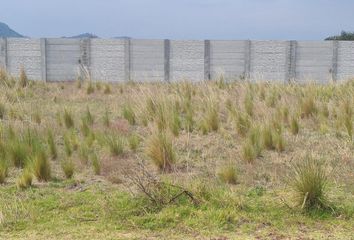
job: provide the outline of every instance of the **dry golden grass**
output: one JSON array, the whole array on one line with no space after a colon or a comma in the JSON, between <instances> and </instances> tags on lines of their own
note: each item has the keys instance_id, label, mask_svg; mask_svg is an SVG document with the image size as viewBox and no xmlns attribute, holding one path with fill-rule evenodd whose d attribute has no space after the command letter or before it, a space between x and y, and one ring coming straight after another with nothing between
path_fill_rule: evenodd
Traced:
<instances>
[{"instance_id":1,"label":"dry golden grass","mask_svg":"<svg viewBox=\"0 0 354 240\"><path fill-rule=\"evenodd\" d=\"M32 157L31 144L23 137L29 129L37 132L41 143L50 157L50 176L55 179L73 178L82 181L102 181L106 183L125 184L124 175L126 171L133 170L142 160L150 172L183 185L198 181L211 183L221 177L226 182L238 184L230 186L230 191L254 188L277 192L287 186L286 177L293 163L301 159L304 154L311 153L315 159L324 159L331 173L327 178L332 184L343 189L352 197L353 193L354 171L353 117L354 81L341 84L317 85L280 84L216 81L193 83L184 82L165 84L157 83L131 84L133 83L96 85L92 82L84 83L86 87L78 88L75 83L30 83L19 89L15 84L9 84L13 79L0 73L0 142L4 146L9 165L5 186L14 186L19 176L18 186L26 188L31 184L38 185L45 184L29 180L33 175L25 165L27 157ZM35 117L34 106L40 108L40 117ZM13 166L26 167L22 174ZM230 163L238 168L229 167Z\"/></svg>"}]
</instances>

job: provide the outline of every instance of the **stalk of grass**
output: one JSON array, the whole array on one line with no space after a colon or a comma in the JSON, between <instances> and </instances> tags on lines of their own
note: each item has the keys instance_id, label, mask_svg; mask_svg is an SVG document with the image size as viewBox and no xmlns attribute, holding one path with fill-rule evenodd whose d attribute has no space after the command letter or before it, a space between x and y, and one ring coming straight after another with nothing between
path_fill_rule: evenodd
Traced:
<instances>
[{"instance_id":1,"label":"stalk of grass","mask_svg":"<svg viewBox=\"0 0 354 240\"><path fill-rule=\"evenodd\" d=\"M263 145L266 149L271 150L275 149L274 148L273 134L272 129L269 125L265 126L264 125L262 132Z\"/></svg>"},{"instance_id":2,"label":"stalk of grass","mask_svg":"<svg viewBox=\"0 0 354 240\"><path fill-rule=\"evenodd\" d=\"M90 150L87 145L83 143L83 144L80 145L79 150L79 156L82 163L86 164L88 163Z\"/></svg>"},{"instance_id":3,"label":"stalk of grass","mask_svg":"<svg viewBox=\"0 0 354 240\"><path fill-rule=\"evenodd\" d=\"M308 117L313 115L317 113L317 107L315 102L315 98L310 94L309 95L301 100L301 111L303 115L303 116Z\"/></svg>"},{"instance_id":4,"label":"stalk of grass","mask_svg":"<svg viewBox=\"0 0 354 240\"><path fill-rule=\"evenodd\" d=\"M94 121L94 118L91 112L90 113L90 109L87 107L85 114L83 118L83 119L87 124L92 125L93 125Z\"/></svg>"},{"instance_id":5,"label":"stalk of grass","mask_svg":"<svg viewBox=\"0 0 354 240\"><path fill-rule=\"evenodd\" d=\"M61 167L64 174L67 179L71 179L73 177L75 169L75 166L73 160L70 158L66 158L68 159L63 160L61 164Z\"/></svg>"},{"instance_id":6,"label":"stalk of grass","mask_svg":"<svg viewBox=\"0 0 354 240\"><path fill-rule=\"evenodd\" d=\"M326 189L328 182L328 177L326 172L322 161L317 159L312 158L311 156L307 156L304 160L299 162L293 166L293 173L290 179L290 183L293 189L296 193L296 201L303 209L308 210L316 208L324 208L326 204Z\"/></svg>"},{"instance_id":7,"label":"stalk of grass","mask_svg":"<svg viewBox=\"0 0 354 240\"><path fill-rule=\"evenodd\" d=\"M175 154L172 141L165 131L155 130L152 134L147 143L146 146L145 150L146 154L152 161L157 167L160 171L164 172L168 172L172 171L172 167L175 162L176 157Z\"/></svg>"},{"instance_id":8,"label":"stalk of grass","mask_svg":"<svg viewBox=\"0 0 354 240\"><path fill-rule=\"evenodd\" d=\"M16 182L17 187L20 189L25 189L31 186L32 186L33 175L30 169L29 168L25 168L22 173L19 177Z\"/></svg>"},{"instance_id":9,"label":"stalk of grass","mask_svg":"<svg viewBox=\"0 0 354 240\"><path fill-rule=\"evenodd\" d=\"M41 150L33 156L32 161L33 172L36 177L38 180L39 181L46 181L50 180L51 176L51 171L50 162L49 162L45 152L44 150Z\"/></svg>"},{"instance_id":10,"label":"stalk of grass","mask_svg":"<svg viewBox=\"0 0 354 240\"><path fill-rule=\"evenodd\" d=\"M230 184L237 184L238 182L238 180L237 171L235 167L230 165L223 168L219 171L218 175L221 181Z\"/></svg>"},{"instance_id":11,"label":"stalk of grass","mask_svg":"<svg viewBox=\"0 0 354 240\"><path fill-rule=\"evenodd\" d=\"M58 155L58 153L54 138L53 134L51 130L49 130L47 136L47 141L49 148L50 155L52 159L56 159Z\"/></svg>"},{"instance_id":12,"label":"stalk of grass","mask_svg":"<svg viewBox=\"0 0 354 240\"><path fill-rule=\"evenodd\" d=\"M174 136L178 136L181 126L181 121L180 116L177 108L175 107L173 110L173 114L172 112L171 117L169 125L170 129Z\"/></svg>"},{"instance_id":13,"label":"stalk of grass","mask_svg":"<svg viewBox=\"0 0 354 240\"><path fill-rule=\"evenodd\" d=\"M87 122L86 118L82 118L81 125L81 127L80 128L83 135L83 136L87 137L90 134L91 130L89 126L88 121Z\"/></svg>"},{"instance_id":14,"label":"stalk of grass","mask_svg":"<svg viewBox=\"0 0 354 240\"><path fill-rule=\"evenodd\" d=\"M350 115L345 115L344 120L344 124L347 131L348 135L351 141L352 139L353 141L353 123L352 119Z\"/></svg>"}]
</instances>

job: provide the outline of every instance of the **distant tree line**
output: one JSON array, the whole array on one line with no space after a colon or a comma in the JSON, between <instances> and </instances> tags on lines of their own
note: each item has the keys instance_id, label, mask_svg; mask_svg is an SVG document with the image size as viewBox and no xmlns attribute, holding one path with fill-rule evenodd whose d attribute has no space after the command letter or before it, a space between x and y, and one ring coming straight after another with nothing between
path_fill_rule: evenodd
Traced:
<instances>
[{"instance_id":1,"label":"distant tree line","mask_svg":"<svg viewBox=\"0 0 354 240\"><path fill-rule=\"evenodd\" d=\"M354 41L354 32L350 32L342 31L340 35L327 37L325 40L335 40L350 41Z\"/></svg>"}]
</instances>

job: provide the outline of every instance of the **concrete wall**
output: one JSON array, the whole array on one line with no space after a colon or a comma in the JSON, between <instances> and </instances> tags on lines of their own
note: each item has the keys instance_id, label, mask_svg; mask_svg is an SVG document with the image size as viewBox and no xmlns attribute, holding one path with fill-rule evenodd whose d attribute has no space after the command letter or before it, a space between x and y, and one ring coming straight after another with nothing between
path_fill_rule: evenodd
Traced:
<instances>
[{"instance_id":1,"label":"concrete wall","mask_svg":"<svg viewBox=\"0 0 354 240\"><path fill-rule=\"evenodd\" d=\"M127 64L125 60L125 48L130 46L126 46L125 40L91 39L90 56L90 71L92 79L100 81L121 82L126 81L126 74L125 70Z\"/></svg>"},{"instance_id":2,"label":"concrete wall","mask_svg":"<svg viewBox=\"0 0 354 240\"><path fill-rule=\"evenodd\" d=\"M7 52L6 63L6 68L9 73L16 76L18 75L22 67L26 70L27 76L31 79L38 80L42 80L41 65L41 56L40 39L27 39L7 38L7 44L6 48Z\"/></svg>"},{"instance_id":3,"label":"concrete wall","mask_svg":"<svg viewBox=\"0 0 354 240\"><path fill-rule=\"evenodd\" d=\"M103 39L32 39L0 38L0 67L7 69L12 74L17 76L23 65L30 79L46 81L73 81L82 73L82 69L87 69L92 79L96 81L123 82L131 80L136 81L175 81L186 80L195 81L217 79L222 75L227 79L243 79L285 82L293 81L302 82L314 81L320 83L327 83L331 81L342 81L354 76L354 42L332 41L234 41L213 40L211 41L155 40Z\"/></svg>"}]
</instances>

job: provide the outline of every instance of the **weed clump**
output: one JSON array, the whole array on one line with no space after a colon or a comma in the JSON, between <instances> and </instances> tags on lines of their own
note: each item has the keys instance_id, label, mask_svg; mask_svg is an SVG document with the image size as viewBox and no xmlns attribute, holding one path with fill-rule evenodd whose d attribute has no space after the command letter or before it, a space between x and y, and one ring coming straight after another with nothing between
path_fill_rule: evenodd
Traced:
<instances>
[{"instance_id":1,"label":"weed clump","mask_svg":"<svg viewBox=\"0 0 354 240\"><path fill-rule=\"evenodd\" d=\"M66 158L68 159L63 160L61 164L61 167L64 174L67 179L71 179L72 178L74 174L75 166L73 160L70 158Z\"/></svg>"},{"instance_id":2,"label":"weed clump","mask_svg":"<svg viewBox=\"0 0 354 240\"><path fill-rule=\"evenodd\" d=\"M149 158L150 158L160 171L164 172L168 172L172 171L172 168L176 158L171 138L167 135L165 131L155 131L152 135L148 141L146 145L146 153Z\"/></svg>"},{"instance_id":3,"label":"weed clump","mask_svg":"<svg viewBox=\"0 0 354 240\"><path fill-rule=\"evenodd\" d=\"M315 159L308 155L304 160L298 163L293 166L293 175L291 176L290 183L293 189L296 193L296 200L299 206L303 209L308 210L316 208L324 209L326 205L326 189L328 182L328 177L326 172L322 161Z\"/></svg>"},{"instance_id":4,"label":"weed clump","mask_svg":"<svg viewBox=\"0 0 354 240\"><path fill-rule=\"evenodd\" d=\"M33 172L36 177L39 181L46 181L50 180L51 176L51 171L50 164L47 157L45 152L43 151L45 150L41 150L33 156L32 160L33 168Z\"/></svg>"},{"instance_id":5,"label":"weed clump","mask_svg":"<svg viewBox=\"0 0 354 240\"><path fill-rule=\"evenodd\" d=\"M32 186L33 175L30 169L29 168L25 168L19 178L17 179L16 184L19 189L25 189L31 186Z\"/></svg>"},{"instance_id":6,"label":"weed clump","mask_svg":"<svg viewBox=\"0 0 354 240\"><path fill-rule=\"evenodd\" d=\"M223 168L219 171L218 175L221 181L222 181L229 184L237 184L238 180L237 171L235 167L233 166L228 166Z\"/></svg>"},{"instance_id":7,"label":"weed clump","mask_svg":"<svg viewBox=\"0 0 354 240\"><path fill-rule=\"evenodd\" d=\"M71 112L66 109L64 111L64 121L66 128L73 128L74 126L74 120Z\"/></svg>"}]
</instances>

